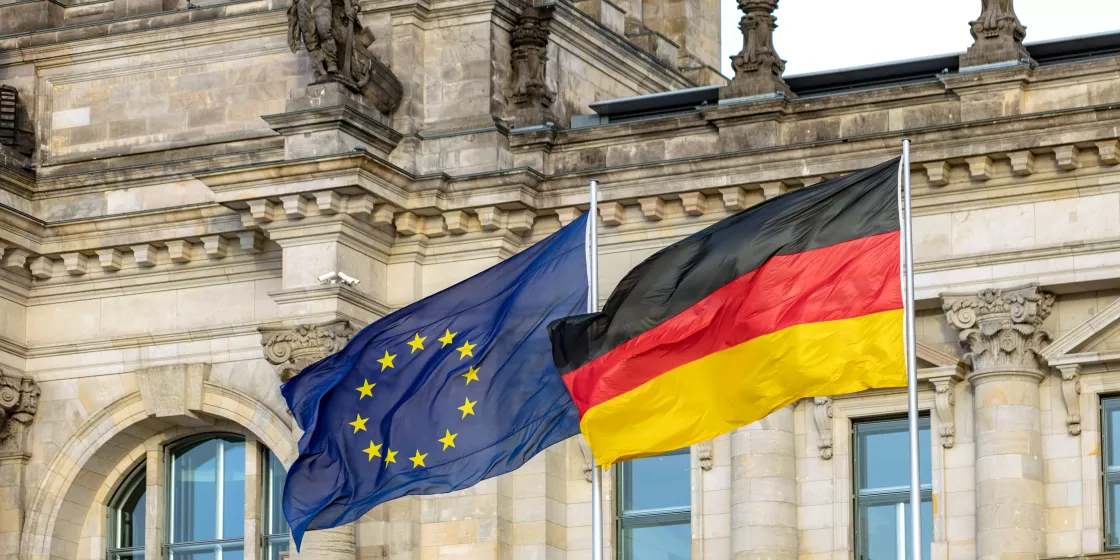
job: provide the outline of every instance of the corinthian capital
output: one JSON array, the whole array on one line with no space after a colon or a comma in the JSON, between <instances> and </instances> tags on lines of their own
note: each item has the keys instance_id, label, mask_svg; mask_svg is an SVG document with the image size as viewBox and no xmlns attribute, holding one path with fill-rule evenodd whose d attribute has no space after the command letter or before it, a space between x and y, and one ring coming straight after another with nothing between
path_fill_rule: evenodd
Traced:
<instances>
[{"instance_id":1,"label":"corinthian capital","mask_svg":"<svg viewBox=\"0 0 1120 560\"><path fill-rule=\"evenodd\" d=\"M341 350L356 332L347 320L336 320L323 323L290 327L259 327L267 361L277 366L277 372L281 378L285 382L313 363Z\"/></svg>"},{"instance_id":2,"label":"corinthian capital","mask_svg":"<svg viewBox=\"0 0 1120 560\"><path fill-rule=\"evenodd\" d=\"M1011 289L988 289L975 294L942 294L943 309L950 324L958 330L961 343L967 351L965 358L971 360L974 374L1006 371L1011 372L1028 371L1041 373L1044 365L1040 353L1043 347L1050 339L1049 333L1040 327L1050 312L1054 301L1053 294L1041 291L1036 284Z\"/></svg>"},{"instance_id":3,"label":"corinthian capital","mask_svg":"<svg viewBox=\"0 0 1120 560\"><path fill-rule=\"evenodd\" d=\"M31 423L38 406L40 390L32 379L9 376L0 371L0 456L24 453L24 432Z\"/></svg>"}]
</instances>

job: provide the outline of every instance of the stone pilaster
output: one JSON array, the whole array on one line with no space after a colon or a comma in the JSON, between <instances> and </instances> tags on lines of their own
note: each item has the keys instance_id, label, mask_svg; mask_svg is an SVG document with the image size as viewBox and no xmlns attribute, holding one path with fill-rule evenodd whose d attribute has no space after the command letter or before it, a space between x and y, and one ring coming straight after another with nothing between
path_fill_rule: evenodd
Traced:
<instances>
[{"instance_id":1,"label":"stone pilaster","mask_svg":"<svg viewBox=\"0 0 1120 560\"><path fill-rule=\"evenodd\" d=\"M964 68L1004 63L1033 62L1023 43L1025 37L1026 29L1020 22L1014 11L1013 0L982 0L982 11L979 17L970 23L974 43L960 58L960 67Z\"/></svg>"},{"instance_id":2,"label":"stone pilaster","mask_svg":"<svg viewBox=\"0 0 1120 560\"><path fill-rule=\"evenodd\" d=\"M779 0L738 0L739 9L745 13L739 25L744 37L743 51L731 57L735 75L730 84L720 90L720 99L729 99L778 94L793 97L792 92L782 77L784 70L784 62L775 51L773 45L773 33L776 28L776 18L773 14L777 7Z\"/></svg>"},{"instance_id":3,"label":"stone pilaster","mask_svg":"<svg viewBox=\"0 0 1120 560\"><path fill-rule=\"evenodd\" d=\"M1040 325L1050 312L1055 296L1041 291L1036 284L1012 289L983 291L977 294L942 294L943 308L949 321L957 330L973 369L968 379L974 390L974 420L976 459L977 531L977 559L1038 558L1045 553L1045 502L1039 383L1043 380L1045 369L1040 352L1050 336Z\"/></svg>"},{"instance_id":4,"label":"stone pilaster","mask_svg":"<svg viewBox=\"0 0 1120 560\"><path fill-rule=\"evenodd\" d=\"M291 328L275 327L261 327L262 342L267 360L277 367L277 373L286 381L307 366L342 349L355 332L346 320L341 320L315 325L299 325ZM355 524L351 523L340 527L306 532L300 553L295 553L294 545L289 557L293 559L320 560L355 560L357 548ZM304 432L292 420L293 438L298 440Z\"/></svg>"},{"instance_id":5,"label":"stone pilaster","mask_svg":"<svg viewBox=\"0 0 1120 560\"><path fill-rule=\"evenodd\" d=\"M796 462L795 457L793 405L778 410L762 420L735 431L731 434L732 469L731 506L731 556L733 560L775 560L796 559L798 555Z\"/></svg>"}]
</instances>

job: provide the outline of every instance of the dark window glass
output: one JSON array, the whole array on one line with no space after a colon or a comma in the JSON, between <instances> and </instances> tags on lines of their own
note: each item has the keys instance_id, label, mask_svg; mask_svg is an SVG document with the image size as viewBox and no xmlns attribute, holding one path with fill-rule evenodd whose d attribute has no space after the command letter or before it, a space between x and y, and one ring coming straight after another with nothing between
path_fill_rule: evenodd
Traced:
<instances>
[{"instance_id":1,"label":"dark window glass","mask_svg":"<svg viewBox=\"0 0 1120 560\"><path fill-rule=\"evenodd\" d=\"M290 529L284 518L282 510L282 500L285 478L285 471L283 465L267 448L264 452L263 462L264 468L263 476L262 501L263 514L261 551L264 560L279 560L281 552L288 551Z\"/></svg>"},{"instance_id":2,"label":"dark window glass","mask_svg":"<svg viewBox=\"0 0 1120 560\"><path fill-rule=\"evenodd\" d=\"M624 560L689 560L691 555L690 503L691 497L689 449L682 449L671 453L628 461L620 465L618 478L619 498L618 531L620 540L619 555Z\"/></svg>"},{"instance_id":3,"label":"dark window glass","mask_svg":"<svg viewBox=\"0 0 1120 560\"><path fill-rule=\"evenodd\" d=\"M858 556L859 560L911 560L909 538L909 443L908 420L898 420L859 422L855 427L855 459L856 485L855 506L857 519L856 532ZM929 558L932 539L932 488L931 483L929 419L922 417L919 421L919 469L922 523L923 558Z\"/></svg>"},{"instance_id":4,"label":"dark window glass","mask_svg":"<svg viewBox=\"0 0 1120 560\"><path fill-rule=\"evenodd\" d=\"M109 508L107 557L111 560L124 559L144 559L146 500L146 465L141 462L125 479L110 502Z\"/></svg>"}]
</instances>

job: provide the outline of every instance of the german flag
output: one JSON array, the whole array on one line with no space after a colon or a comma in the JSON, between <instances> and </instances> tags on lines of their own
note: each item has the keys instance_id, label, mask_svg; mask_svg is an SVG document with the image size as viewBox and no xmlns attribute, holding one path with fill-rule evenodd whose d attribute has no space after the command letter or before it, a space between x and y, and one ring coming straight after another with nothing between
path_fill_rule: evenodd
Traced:
<instances>
[{"instance_id":1,"label":"german flag","mask_svg":"<svg viewBox=\"0 0 1120 560\"><path fill-rule=\"evenodd\" d=\"M753 422L803 397L851 393L873 388L905 386L898 194L898 159L879 166L776 197L727 218L656 253L632 270L619 284L600 313L564 318L550 325L554 359L580 413L581 428L599 465L665 452L700 442Z\"/></svg>"}]
</instances>

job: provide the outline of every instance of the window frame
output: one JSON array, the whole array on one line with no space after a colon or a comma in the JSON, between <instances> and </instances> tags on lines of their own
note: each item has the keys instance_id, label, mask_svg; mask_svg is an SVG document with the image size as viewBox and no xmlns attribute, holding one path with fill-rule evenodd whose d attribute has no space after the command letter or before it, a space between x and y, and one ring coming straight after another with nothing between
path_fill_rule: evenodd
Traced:
<instances>
[{"instance_id":1,"label":"window frame","mask_svg":"<svg viewBox=\"0 0 1120 560\"><path fill-rule=\"evenodd\" d=\"M616 495L615 520L614 524L616 535L616 556L618 560L626 560L628 551L623 537L625 528L634 528L679 525L688 525L691 531L691 491L689 505L682 507L675 507L641 510L637 512L627 512L624 505L625 501L624 491L629 461L619 464L615 478ZM656 455L650 457L684 455L689 457L689 467L685 474L691 478L691 447L676 450Z\"/></svg>"},{"instance_id":2,"label":"window frame","mask_svg":"<svg viewBox=\"0 0 1120 560\"><path fill-rule=\"evenodd\" d=\"M245 435L229 432L210 432L177 439L164 445L164 464L162 465L164 484L163 494L162 519L164 523L163 541L160 545L163 559L171 559L174 552L188 552L198 549L207 549L219 551L217 557L221 559L223 550L222 545L242 543L242 557L244 555L245 532L239 537L177 543L172 542L174 535L174 460L176 451L215 439L232 439L239 440L248 452L248 439ZM223 507L224 483L220 481L214 484L219 492L215 505L219 517L216 522L216 527L220 529L222 525L221 515ZM219 481L224 475L224 452L218 455L219 459L216 471Z\"/></svg>"},{"instance_id":3,"label":"window frame","mask_svg":"<svg viewBox=\"0 0 1120 560\"><path fill-rule=\"evenodd\" d=\"M106 558L136 558L136 552L146 556L146 541L145 536L141 535L141 546L126 547L114 546L120 543L118 532L120 524L121 505L141 489L146 495L147 489L147 460L141 460L138 465L134 466L123 479L108 502L106 508ZM147 503L145 495L145 517L147 510ZM145 518L145 531L147 526Z\"/></svg>"},{"instance_id":4,"label":"window frame","mask_svg":"<svg viewBox=\"0 0 1120 560\"><path fill-rule=\"evenodd\" d=\"M851 419L850 439L851 459L851 523L853 538L853 557L857 560L864 560L864 546L866 537L862 533L860 525L861 518L860 513L861 505L870 503L869 505L889 503L906 504L909 500L910 485L871 489L865 493L861 487L860 474L860 453L858 433L859 426L864 425L903 423L908 421L907 416L891 415L892 416ZM931 459L931 482L919 486L921 503L932 502L932 450L926 450ZM919 432L924 428L932 436L932 429L929 413L924 411L919 413ZM906 535L908 529L904 527L902 535ZM907 547L902 546L908 556Z\"/></svg>"},{"instance_id":5,"label":"window frame","mask_svg":"<svg viewBox=\"0 0 1120 560\"><path fill-rule=\"evenodd\" d=\"M290 526L283 517L283 512L281 507L281 520L283 524L284 532L272 532L274 521L272 514L272 505L271 500L272 494L270 486L276 475L283 479L286 475L286 470L279 473L274 473L272 467L272 459L276 458L276 463L283 469L283 465L273 452L265 446L261 444L260 449L261 481L260 495L261 519L258 544L261 560L269 560L273 543L283 537L285 545L284 551L289 551L289 544L291 536Z\"/></svg>"},{"instance_id":6,"label":"window frame","mask_svg":"<svg viewBox=\"0 0 1120 560\"><path fill-rule=\"evenodd\" d=\"M1104 551L1113 551L1120 550L1120 534L1112 534L1112 519L1117 512L1112 511L1111 504L1108 493L1110 481L1120 485L1120 464L1110 471L1108 463L1109 445L1112 439L1113 428L1108 420L1108 413L1112 410L1120 410L1120 394L1100 395L1100 403L1099 410L1101 426L1100 481L1101 485L1102 513L1104 525L1102 529Z\"/></svg>"}]
</instances>

